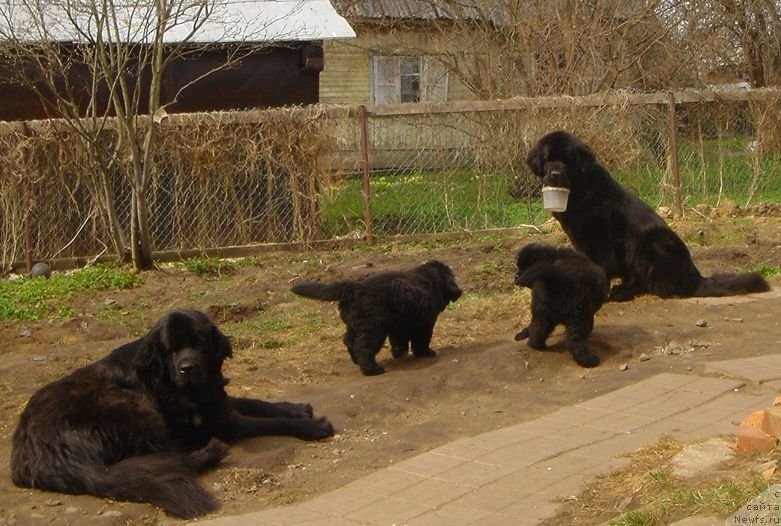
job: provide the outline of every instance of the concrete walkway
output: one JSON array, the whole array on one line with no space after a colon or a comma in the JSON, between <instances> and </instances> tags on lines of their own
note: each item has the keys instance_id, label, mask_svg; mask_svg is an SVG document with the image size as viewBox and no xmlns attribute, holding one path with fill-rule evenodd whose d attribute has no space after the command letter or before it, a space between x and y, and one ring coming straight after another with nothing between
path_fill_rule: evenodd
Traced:
<instances>
[{"instance_id":1,"label":"concrete walkway","mask_svg":"<svg viewBox=\"0 0 781 526\"><path fill-rule=\"evenodd\" d=\"M454 442L376 472L339 489L293 506L280 507L247 514L197 522L207 526L291 525L302 526L399 525L415 526L506 525L533 525L556 514L558 499L576 494L597 475L606 474L628 461L617 456L654 443L661 435L668 434L682 440L693 440L734 433L738 422L751 412L771 405L777 393L775 382L781 380L781 354L762 357L712 363L708 370L722 377L687 375L665 373L585 402L563 408L538 419ZM738 389L748 383L768 386L752 390L755 394L744 394Z\"/></svg>"}]
</instances>

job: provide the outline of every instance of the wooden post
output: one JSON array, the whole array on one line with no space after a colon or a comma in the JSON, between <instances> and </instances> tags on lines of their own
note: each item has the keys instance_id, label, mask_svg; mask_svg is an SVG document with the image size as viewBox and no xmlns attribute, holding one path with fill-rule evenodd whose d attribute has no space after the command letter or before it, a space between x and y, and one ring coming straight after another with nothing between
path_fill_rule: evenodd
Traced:
<instances>
[{"instance_id":1,"label":"wooden post","mask_svg":"<svg viewBox=\"0 0 781 526\"><path fill-rule=\"evenodd\" d=\"M675 97L673 92L668 92L668 114L670 138L670 163L673 180L674 190L674 206L675 214L679 216L683 216L682 200L681 195L681 183L678 159L677 136L676 116L675 105Z\"/></svg>"},{"instance_id":2,"label":"wooden post","mask_svg":"<svg viewBox=\"0 0 781 526\"><path fill-rule=\"evenodd\" d=\"M24 222L23 226L24 232L24 246L25 260L27 275L31 275L33 263L32 232L31 234L32 227L30 217L32 213L32 192L29 181L29 173L23 174L21 183L22 187L21 205L24 211ZM26 140L31 136L31 132L26 122L22 122L22 134ZM30 160L29 149L29 143L26 142L23 146L26 152L24 156L25 161ZM31 163L27 162L28 169Z\"/></svg>"},{"instance_id":3,"label":"wooden post","mask_svg":"<svg viewBox=\"0 0 781 526\"><path fill-rule=\"evenodd\" d=\"M367 113L365 105L358 105L358 111L360 134L360 144L362 157L363 171L363 189L364 211L364 216L366 228L366 239L369 244L373 244L374 240L373 236L372 223L371 198L370 173L368 146Z\"/></svg>"}]
</instances>

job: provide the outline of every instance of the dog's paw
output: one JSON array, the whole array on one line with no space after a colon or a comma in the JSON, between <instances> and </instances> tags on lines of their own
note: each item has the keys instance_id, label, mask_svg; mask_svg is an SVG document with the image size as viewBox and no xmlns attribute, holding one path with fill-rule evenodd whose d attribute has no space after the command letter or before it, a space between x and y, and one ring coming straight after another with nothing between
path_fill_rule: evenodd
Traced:
<instances>
[{"instance_id":1,"label":"dog's paw","mask_svg":"<svg viewBox=\"0 0 781 526\"><path fill-rule=\"evenodd\" d=\"M378 365L371 366L361 367L361 371L363 375L368 376L373 376L383 374L385 371L383 367Z\"/></svg>"},{"instance_id":2,"label":"dog's paw","mask_svg":"<svg viewBox=\"0 0 781 526\"><path fill-rule=\"evenodd\" d=\"M193 451L188 454L188 459L197 470L205 470L215 466L228 455L230 449L229 445L216 438L212 438L207 445L199 449Z\"/></svg>"},{"instance_id":3,"label":"dog's paw","mask_svg":"<svg viewBox=\"0 0 781 526\"><path fill-rule=\"evenodd\" d=\"M427 350L419 351L415 352L415 357L430 358L436 357L437 355L436 351L435 351L431 349L425 349Z\"/></svg>"},{"instance_id":4,"label":"dog's paw","mask_svg":"<svg viewBox=\"0 0 781 526\"><path fill-rule=\"evenodd\" d=\"M624 302L633 300L636 296L636 293L620 284L612 287L608 297L608 301L613 302Z\"/></svg>"},{"instance_id":5,"label":"dog's paw","mask_svg":"<svg viewBox=\"0 0 781 526\"><path fill-rule=\"evenodd\" d=\"M406 356L408 352L408 348L404 347L405 348L399 347L392 347L391 350L392 355L395 359L399 359L404 357Z\"/></svg>"},{"instance_id":6,"label":"dog's paw","mask_svg":"<svg viewBox=\"0 0 781 526\"><path fill-rule=\"evenodd\" d=\"M524 328L519 332L515 335L514 340L517 341L521 341L529 337L529 332L528 328Z\"/></svg>"},{"instance_id":7,"label":"dog's paw","mask_svg":"<svg viewBox=\"0 0 781 526\"><path fill-rule=\"evenodd\" d=\"M300 430L298 437L305 440L320 440L331 437L335 434L334 428L330 421L325 417L318 417L310 420L305 420L306 424Z\"/></svg>"},{"instance_id":8,"label":"dog's paw","mask_svg":"<svg viewBox=\"0 0 781 526\"><path fill-rule=\"evenodd\" d=\"M304 418L312 418L314 413L312 405L308 403L300 403L283 402L279 403L279 406L289 412L291 417Z\"/></svg>"},{"instance_id":9,"label":"dog's paw","mask_svg":"<svg viewBox=\"0 0 781 526\"><path fill-rule=\"evenodd\" d=\"M590 353L582 353L584 354L572 355L577 364L585 368L590 368L598 366L600 363L599 357L594 354Z\"/></svg>"}]
</instances>

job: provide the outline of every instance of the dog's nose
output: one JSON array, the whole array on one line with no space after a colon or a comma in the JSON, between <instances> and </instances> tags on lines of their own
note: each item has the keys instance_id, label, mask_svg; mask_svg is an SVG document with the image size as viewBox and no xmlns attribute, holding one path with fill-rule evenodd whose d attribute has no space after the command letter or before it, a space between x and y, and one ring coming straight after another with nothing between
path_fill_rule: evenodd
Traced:
<instances>
[{"instance_id":1,"label":"dog's nose","mask_svg":"<svg viewBox=\"0 0 781 526\"><path fill-rule=\"evenodd\" d=\"M551 176L560 176L561 174L561 172L557 170L553 170L548 174Z\"/></svg>"}]
</instances>

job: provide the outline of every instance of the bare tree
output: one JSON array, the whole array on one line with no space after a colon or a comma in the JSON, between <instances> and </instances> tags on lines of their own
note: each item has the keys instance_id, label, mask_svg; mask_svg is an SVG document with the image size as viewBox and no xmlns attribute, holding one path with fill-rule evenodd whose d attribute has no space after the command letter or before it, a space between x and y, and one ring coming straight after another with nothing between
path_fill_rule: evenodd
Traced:
<instances>
[{"instance_id":1,"label":"bare tree","mask_svg":"<svg viewBox=\"0 0 781 526\"><path fill-rule=\"evenodd\" d=\"M691 61L678 39L678 26L682 21L682 12L675 8L680 0L587 0L565 1L535 0L419 0L402 3L386 3L383 10L366 8L383 2L362 2L358 0L338 0L343 12L367 29L383 33L396 54L424 54L434 56L470 91L482 99L504 98L518 95L587 94L609 89L629 87L651 89L697 82L692 74ZM423 38L409 38L416 28Z\"/></svg>"},{"instance_id":2,"label":"bare tree","mask_svg":"<svg viewBox=\"0 0 781 526\"><path fill-rule=\"evenodd\" d=\"M138 270L150 269L153 265L147 198L154 172L154 148L158 132L156 123L145 115L159 116L175 99L162 101L161 96L166 68L175 60L200 53L216 42L227 43L225 61L179 89L179 93L201 78L231 65L275 41L286 40L295 28L286 28L279 23L300 7L300 3L286 2L286 10L250 16L231 8L236 4L230 0L0 0L0 63L6 80L24 87L37 95L48 116L62 118L63 139L87 152L83 178L110 229L115 252L122 261L130 259ZM122 225L115 210L112 182L116 173L122 174L132 190L129 225ZM130 238L130 251L126 242L127 231Z\"/></svg>"},{"instance_id":3,"label":"bare tree","mask_svg":"<svg viewBox=\"0 0 781 526\"><path fill-rule=\"evenodd\" d=\"M699 55L717 68L730 67L746 73L753 87L763 87L778 84L781 80L781 3L777 0L696 0L687 7L696 13L697 22L691 25L687 41L697 49ZM719 45L711 47L703 47L701 43L713 41L713 36L717 36Z\"/></svg>"}]
</instances>

